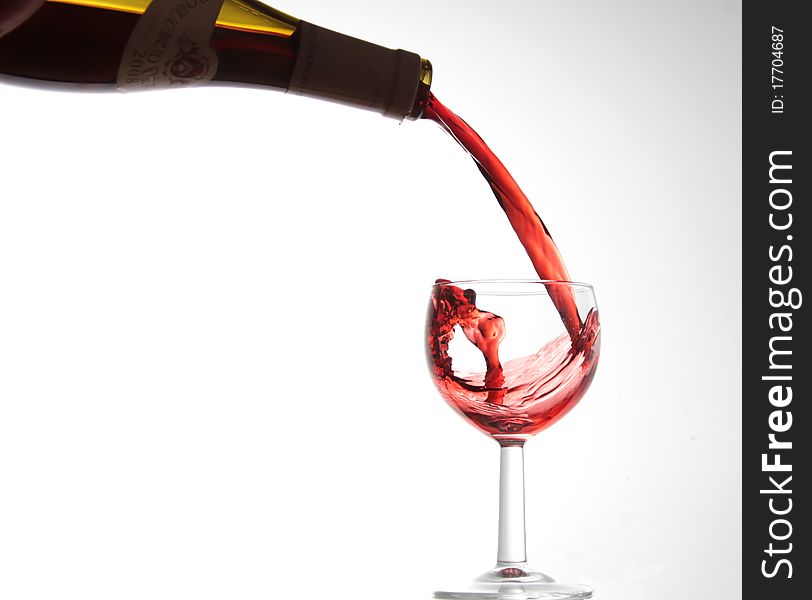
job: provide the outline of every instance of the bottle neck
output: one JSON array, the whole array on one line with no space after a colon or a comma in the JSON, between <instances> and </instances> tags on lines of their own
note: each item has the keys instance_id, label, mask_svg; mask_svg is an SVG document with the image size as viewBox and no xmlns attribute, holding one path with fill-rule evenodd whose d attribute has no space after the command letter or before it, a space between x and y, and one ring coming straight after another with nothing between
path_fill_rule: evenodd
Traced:
<instances>
[{"instance_id":1,"label":"bottle neck","mask_svg":"<svg viewBox=\"0 0 812 600\"><path fill-rule=\"evenodd\" d=\"M412 52L390 49L339 33L301 20L297 33L298 39L297 57L288 89L291 93L318 98L371 110L395 119L418 118L422 112L431 82L431 63Z\"/></svg>"}]
</instances>

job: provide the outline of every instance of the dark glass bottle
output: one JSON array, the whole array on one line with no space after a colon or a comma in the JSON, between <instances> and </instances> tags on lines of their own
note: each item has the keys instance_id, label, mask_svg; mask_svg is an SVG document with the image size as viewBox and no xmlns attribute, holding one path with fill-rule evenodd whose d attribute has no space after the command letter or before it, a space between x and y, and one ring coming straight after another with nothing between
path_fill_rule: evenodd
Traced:
<instances>
[{"instance_id":1,"label":"dark glass bottle","mask_svg":"<svg viewBox=\"0 0 812 600\"><path fill-rule=\"evenodd\" d=\"M0 39L0 80L36 86L73 86L85 89L154 89L201 84L269 87L367 109L398 119L419 117L429 92L432 72L430 62L409 51L391 50L296 19L255 0L49 0L19 27Z\"/></svg>"}]
</instances>

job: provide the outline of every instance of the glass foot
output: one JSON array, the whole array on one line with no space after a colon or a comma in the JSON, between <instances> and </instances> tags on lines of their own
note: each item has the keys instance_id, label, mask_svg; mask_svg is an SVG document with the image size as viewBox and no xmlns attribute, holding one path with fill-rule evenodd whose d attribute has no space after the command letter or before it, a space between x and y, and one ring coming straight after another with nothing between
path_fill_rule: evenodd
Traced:
<instances>
[{"instance_id":1,"label":"glass foot","mask_svg":"<svg viewBox=\"0 0 812 600\"><path fill-rule=\"evenodd\" d=\"M579 600L591 598L593 594L592 589L586 585L557 583L554 579L543 573L530 569L525 566L502 566L487 572L459 591L435 591L434 599L463 600L562 600L566 599Z\"/></svg>"}]
</instances>

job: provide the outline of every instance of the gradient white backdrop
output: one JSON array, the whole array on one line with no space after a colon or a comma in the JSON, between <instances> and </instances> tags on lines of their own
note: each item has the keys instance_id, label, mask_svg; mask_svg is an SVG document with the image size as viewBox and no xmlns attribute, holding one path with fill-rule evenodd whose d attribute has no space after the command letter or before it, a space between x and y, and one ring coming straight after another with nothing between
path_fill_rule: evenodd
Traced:
<instances>
[{"instance_id":1,"label":"gradient white backdrop","mask_svg":"<svg viewBox=\"0 0 812 600\"><path fill-rule=\"evenodd\" d=\"M489 569L495 557L498 447L456 416L436 394L424 363L423 326L429 288L435 278L532 277L533 271L478 171L457 146L430 122L396 123L363 111L257 90L203 89L136 95L71 95L0 86L0 597L7 599L429 598L433 588ZM369 1L281 0L275 6L302 18L379 43L417 51L434 61L436 94L477 128L512 170L555 236L574 278L595 284L603 321L603 356L592 388L571 415L527 445L528 549L532 563L562 580L590 583L605 600L735 599L741 595L740 322L741 5L731 1Z\"/></svg>"}]
</instances>

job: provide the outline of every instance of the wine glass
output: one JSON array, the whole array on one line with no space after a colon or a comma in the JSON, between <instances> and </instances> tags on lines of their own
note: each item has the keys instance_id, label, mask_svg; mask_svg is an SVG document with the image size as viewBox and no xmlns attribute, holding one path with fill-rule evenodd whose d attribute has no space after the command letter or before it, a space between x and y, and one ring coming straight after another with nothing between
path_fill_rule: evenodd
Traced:
<instances>
[{"instance_id":1,"label":"wine glass","mask_svg":"<svg viewBox=\"0 0 812 600\"><path fill-rule=\"evenodd\" d=\"M564 416L581 398L590 384L597 366L600 346L600 326L593 288L587 284L564 281L483 280L454 282L438 279L432 290L427 322L428 360L436 386L446 401L472 424L497 441L501 446L498 549L496 566L478 578L465 591L436 591L434 598L528 600L543 599L590 598L593 592L588 586L562 584L527 565L525 539L523 446L526 441Z\"/></svg>"}]
</instances>

